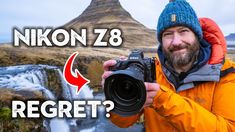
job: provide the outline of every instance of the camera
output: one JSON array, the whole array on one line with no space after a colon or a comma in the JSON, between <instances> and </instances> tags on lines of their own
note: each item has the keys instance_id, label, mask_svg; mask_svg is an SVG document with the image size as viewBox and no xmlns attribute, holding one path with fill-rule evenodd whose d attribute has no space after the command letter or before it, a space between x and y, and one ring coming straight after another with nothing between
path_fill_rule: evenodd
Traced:
<instances>
[{"instance_id":1,"label":"camera","mask_svg":"<svg viewBox=\"0 0 235 132\"><path fill-rule=\"evenodd\" d=\"M138 50L133 50L135 51L132 51L127 60L117 60L116 66L110 67L110 70L114 72L107 78L106 79L104 85L104 93L107 100L109 100L113 101L115 106L112 112L116 113L120 115L127 116L133 115L139 113L144 104L146 100L146 89L144 83L145 82L155 82L156 78L155 67L155 62L156 58L155 57L151 58L144 58L144 55L142 51Z\"/></svg>"}]
</instances>

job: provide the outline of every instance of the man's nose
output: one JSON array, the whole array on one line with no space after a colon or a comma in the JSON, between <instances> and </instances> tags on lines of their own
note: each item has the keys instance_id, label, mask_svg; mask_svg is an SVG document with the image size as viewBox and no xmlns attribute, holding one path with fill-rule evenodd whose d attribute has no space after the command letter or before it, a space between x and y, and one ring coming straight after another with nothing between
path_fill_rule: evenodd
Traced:
<instances>
[{"instance_id":1,"label":"man's nose","mask_svg":"<svg viewBox=\"0 0 235 132\"><path fill-rule=\"evenodd\" d=\"M180 45L182 42L180 35L176 33L174 33L171 44L174 45Z\"/></svg>"}]
</instances>

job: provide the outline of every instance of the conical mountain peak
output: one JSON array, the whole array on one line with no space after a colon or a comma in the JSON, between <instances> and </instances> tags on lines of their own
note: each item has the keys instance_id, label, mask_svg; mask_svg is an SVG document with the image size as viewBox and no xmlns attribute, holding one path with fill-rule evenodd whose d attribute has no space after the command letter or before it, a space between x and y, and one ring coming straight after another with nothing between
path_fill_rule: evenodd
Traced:
<instances>
[{"instance_id":1,"label":"conical mountain peak","mask_svg":"<svg viewBox=\"0 0 235 132\"><path fill-rule=\"evenodd\" d=\"M90 5L94 6L107 5L119 4L120 6L120 4L119 0L92 0L92 1Z\"/></svg>"},{"instance_id":2,"label":"conical mountain peak","mask_svg":"<svg viewBox=\"0 0 235 132\"><path fill-rule=\"evenodd\" d=\"M152 30L147 28L143 25L134 19L132 17L121 5L119 0L92 0L89 6L83 11L81 15L80 15L71 21L64 25L65 28L71 28L75 29L79 31L80 28L86 28L92 33L93 28L109 28L107 29L117 28L122 30L122 35L124 39L123 47L131 48L143 47L147 47L151 46L152 47L156 46L156 41L155 30ZM92 35L88 36L88 40L91 44L92 43L96 37L95 35Z\"/></svg>"}]
</instances>

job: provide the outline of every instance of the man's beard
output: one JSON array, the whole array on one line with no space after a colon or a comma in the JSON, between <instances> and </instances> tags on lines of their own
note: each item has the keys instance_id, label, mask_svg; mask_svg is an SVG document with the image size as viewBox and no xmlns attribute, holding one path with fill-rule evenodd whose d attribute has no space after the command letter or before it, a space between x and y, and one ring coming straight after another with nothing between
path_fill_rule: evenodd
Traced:
<instances>
[{"instance_id":1,"label":"man's beard","mask_svg":"<svg viewBox=\"0 0 235 132\"><path fill-rule=\"evenodd\" d=\"M167 50L162 47L163 51L163 55L164 54L166 58L168 63L174 67L182 67L188 65L190 62L195 61L199 53L200 45L198 41L196 39L193 44L188 44L188 43L177 45L173 45L168 48L168 50ZM174 51L181 50L181 49L185 49L187 50L182 53L183 52L175 52L174 54Z\"/></svg>"}]
</instances>

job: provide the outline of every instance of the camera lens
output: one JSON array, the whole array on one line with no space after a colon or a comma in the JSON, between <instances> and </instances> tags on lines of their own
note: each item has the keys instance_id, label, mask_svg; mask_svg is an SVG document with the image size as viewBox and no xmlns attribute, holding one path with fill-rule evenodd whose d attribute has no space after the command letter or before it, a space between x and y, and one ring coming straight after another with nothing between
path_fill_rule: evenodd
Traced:
<instances>
[{"instance_id":1,"label":"camera lens","mask_svg":"<svg viewBox=\"0 0 235 132\"><path fill-rule=\"evenodd\" d=\"M137 98L137 92L138 92L133 83L131 82L129 81L131 80L120 80L120 82L123 82L118 84L117 83L116 90L114 91L116 96L119 97L120 95L120 99L122 99L128 101L133 100Z\"/></svg>"},{"instance_id":2,"label":"camera lens","mask_svg":"<svg viewBox=\"0 0 235 132\"><path fill-rule=\"evenodd\" d=\"M117 113L121 115L130 115L137 114L141 109L145 102L146 98L146 91L145 87L144 82L134 77L136 77L137 76L132 74L134 73L135 74L135 72L129 70L125 71L119 70L121 71L116 72L107 78L104 85L104 90L106 98L106 99L114 101L115 107L113 111L113 112Z\"/></svg>"}]
</instances>

